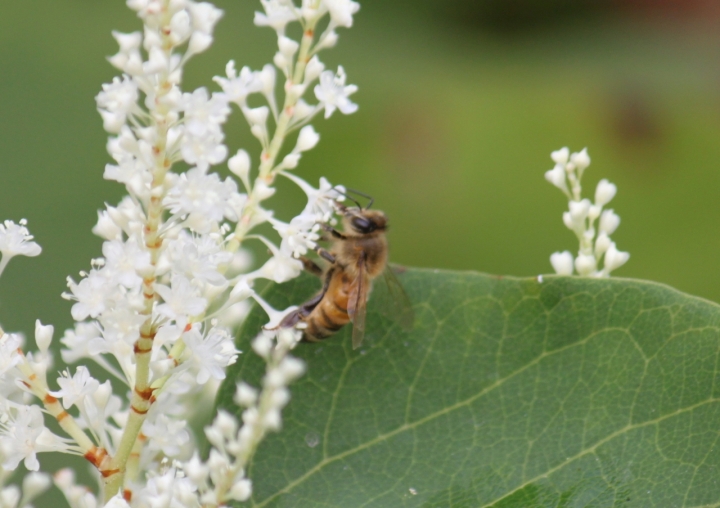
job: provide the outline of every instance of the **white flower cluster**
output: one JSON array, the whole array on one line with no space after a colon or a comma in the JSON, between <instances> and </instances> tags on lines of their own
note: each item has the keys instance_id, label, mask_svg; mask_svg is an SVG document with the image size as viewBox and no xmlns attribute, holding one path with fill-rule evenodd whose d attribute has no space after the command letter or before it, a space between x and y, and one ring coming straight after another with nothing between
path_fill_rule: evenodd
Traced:
<instances>
[{"instance_id":1,"label":"white flower cluster","mask_svg":"<svg viewBox=\"0 0 720 508\"><path fill-rule=\"evenodd\" d=\"M545 179L561 190L567 197L569 210L563 213L563 223L577 235L580 244L578 254L575 258L570 251L556 252L551 255L550 260L555 272L560 275L572 275L575 270L580 276L599 277L608 277L612 271L626 263L630 253L619 251L610 236L620 224L620 217L611 209L602 210L614 197L617 191L616 186L605 179L600 180L596 188L594 203L582 196L581 180L585 170L591 161L586 149L571 154L568 147L552 152L551 156L556 165L545 173ZM595 222L599 219L598 230L595 229Z\"/></svg>"},{"instance_id":2,"label":"white flower cluster","mask_svg":"<svg viewBox=\"0 0 720 508\"><path fill-rule=\"evenodd\" d=\"M253 486L244 473L262 437L281 428L281 410L289 400L288 384L304 373L304 364L288 355L300 338L300 331L276 329L287 310L274 310L252 290L255 280L262 278L282 283L300 274L303 264L299 258L316 247L322 225L335 222L336 201L342 200L344 189L321 179L317 189L292 173L304 153L317 145L320 136L309 123L321 110L328 119L336 109L347 115L358 108L348 98L358 88L346 84L345 70L326 71L317 53L337 43L337 27L350 27L359 5L351 0L306 0L298 7L290 0L260 0L265 12L256 14L255 24L276 29L279 49L271 63L256 71L227 64L225 76L214 78L223 91L181 91L184 64L212 45L214 28L223 13L209 3L186 0L126 0L143 23L143 31L114 34L120 51L108 60L123 74L104 86L96 99L104 127L111 135L106 148L115 163L106 165L104 177L124 185L128 194L116 205L100 211L93 232L104 239L102 254L77 281L69 278L66 298L74 302L71 312L76 324L61 337L63 361L70 363L93 361L125 387L116 395L109 379L96 379L85 364L61 372L50 389L52 327L36 323L35 340L38 351L25 353L21 336L0 330L0 454L4 471L12 471L22 462L31 472L39 469L38 453L50 451L81 455L98 470L99 494L76 484L72 471L60 470L54 481L72 507L219 506L249 497ZM232 329L246 314L250 299L255 299L269 314L269 322L253 344L253 350L267 362L267 371L259 391L242 382L235 400L243 408L242 423L221 412L205 433L213 447L207 463L198 459L188 422L203 400L212 400L218 384L240 352L234 347ZM241 149L226 162L234 177L223 179L211 169L229 156L222 127L236 104L261 146L257 171L251 171L251 154ZM274 182L278 174L296 183L308 196L306 209L288 222L279 221L263 203L275 193ZM41 252L24 226L7 221L0 229L0 273L13 255L35 256ZM254 270L243 243L257 239L267 245L272 257ZM279 243L253 232L254 227L268 222L280 237ZM286 26L294 21L303 28L299 42L286 35ZM58 435L45 425L53 417L65 435ZM254 94L267 105L251 107L246 100ZM286 138L297 130L293 148L284 149ZM23 501L40 489L25 485ZM330 17L322 34L315 30L324 17ZM309 88L314 92L315 104L303 100ZM282 87L276 87L276 69L285 77Z\"/></svg>"}]
</instances>

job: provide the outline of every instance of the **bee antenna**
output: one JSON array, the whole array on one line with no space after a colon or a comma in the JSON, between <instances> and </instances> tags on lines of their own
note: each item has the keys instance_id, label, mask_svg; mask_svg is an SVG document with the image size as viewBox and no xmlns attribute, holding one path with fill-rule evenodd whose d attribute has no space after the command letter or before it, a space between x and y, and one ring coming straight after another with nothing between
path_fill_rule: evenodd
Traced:
<instances>
[{"instance_id":1,"label":"bee antenna","mask_svg":"<svg viewBox=\"0 0 720 508\"><path fill-rule=\"evenodd\" d=\"M333 190L342 195L357 205L359 209L363 209L360 203L345 192L342 191L336 187L334 187Z\"/></svg>"},{"instance_id":2,"label":"bee antenna","mask_svg":"<svg viewBox=\"0 0 720 508\"><path fill-rule=\"evenodd\" d=\"M352 189L347 188L347 191L365 198L369 200L367 206L363 209L367 209L366 210L370 208L374 202L374 198L371 196L362 192Z\"/></svg>"}]
</instances>

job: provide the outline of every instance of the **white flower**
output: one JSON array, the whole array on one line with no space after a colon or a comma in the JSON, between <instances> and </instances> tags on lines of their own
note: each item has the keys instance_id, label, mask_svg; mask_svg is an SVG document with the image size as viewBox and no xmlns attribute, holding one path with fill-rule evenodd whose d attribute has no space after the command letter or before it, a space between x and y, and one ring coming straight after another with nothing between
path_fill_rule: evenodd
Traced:
<instances>
[{"instance_id":1,"label":"white flower","mask_svg":"<svg viewBox=\"0 0 720 508\"><path fill-rule=\"evenodd\" d=\"M192 16L192 21L193 29L206 34L210 34L213 32L215 25L223 15L223 11L210 3L206 2L188 2L188 8Z\"/></svg>"},{"instance_id":2,"label":"white flower","mask_svg":"<svg viewBox=\"0 0 720 508\"><path fill-rule=\"evenodd\" d=\"M572 275L573 271L573 267L574 261L572 254L568 251L561 252L556 252L551 255L550 260L554 270L559 275Z\"/></svg>"},{"instance_id":3,"label":"white flower","mask_svg":"<svg viewBox=\"0 0 720 508\"><path fill-rule=\"evenodd\" d=\"M195 90L192 94L188 93L183 95L182 107L184 112L185 125L188 131L197 136L203 136L208 130L225 122L230 111L225 93L213 93L209 99L207 89L202 87Z\"/></svg>"},{"instance_id":4,"label":"white flower","mask_svg":"<svg viewBox=\"0 0 720 508\"><path fill-rule=\"evenodd\" d=\"M290 2L281 0L260 0L266 13L255 12L254 22L256 26L270 26L280 34L284 33L287 24L298 19L296 9L292 6Z\"/></svg>"},{"instance_id":5,"label":"white flower","mask_svg":"<svg viewBox=\"0 0 720 508\"><path fill-rule=\"evenodd\" d=\"M88 347L93 339L100 336L100 330L96 323L79 322L75 324L75 328L66 330L64 336L60 341L67 349L61 350L61 355L65 363L74 363L82 358L90 356Z\"/></svg>"},{"instance_id":6,"label":"white flower","mask_svg":"<svg viewBox=\"0 0 720 508\"><path fill-rule=\"evenodd\" d=\"M26 227L27 221L23 219L17 224L12 221L7 220L0 224L0 252L3 256L3 260L12 258L17 255L21 255L31 257L38 256L41 252L41 247L33 241L34 237L31 235Z\"/></svg>"},{"instance_id":7,"label":"white flower","mask_svg":"<svg viewBox=\"0 0 720 508\"><path fill-rule=\"evenodd\" d=\"M286 223L270 218L269 221L280 235L282 239L280 250L283 252L296 258L304 255L316 246L320 236L317 232L319 227L315 216L302 214L293 218L290 223Z\"/></svg>"},{"instance_id":8,"label":"white flower","mask_svg":"<svg viewBox=\"0 0 720 508\"><path fill-rule=\"evenodd\" d=\"M250 278L263 278L268 279L280 284L296 277L302 272L303 266L302 262L285 251L272 246L273 256L258 270L252 274L247 275Z\"/></svg>"},{"instance_id":9,"label":"white flower","mask_svg":"<svg viewBox=\"0 0 720 508\"><path fill-rule=\"evenodd\" d=\"M283 172L282 174L294 182L306 193L308 200L307 204L301 215L307 216L311 215L314 216L316 222L326 223L329 222L335 210L335 202L344 200L345 187L341 186L333 186L323 177L320 178L318 189L315 189L304 180L294 175Z\"/></svg>"},{"instance_id":10,"label":"white flower","mask_svg":"<svg viewBox=\"0 0 720 508\"><path fill-rule=\"evenodd\" d=\"M232 260L233 254L223 249L223 238L216 233L193 236L182 230L177 238L168 242L167 254L174 273L182 274L200 284L210 284L216 286L225 286L228 282L220 272L221 267L227 266Z\"/></svg>"},{"instance_id":11,"label":"white flower","mask_svg":"<svg viewBox=\"0 0 720 508\"><path fill-rule=\"evenodd\" d=\"M134 237L124 242L119 240L105 241L102 247L102 251L105 258L105 265L104 270L126 288L134 288L139 287L142 283L142 277L138 274L146 274L152 269L150 253L140 248L138 242Z\"/></svg>"},{"instance_id":12,"label":"white flower","mask_svg":"<svg viewBox=\"0 0 720 508\"><path fill-rule=\"evenodd\" d=\"M68 286L72 293L71 298L78 300L73 306L71 310L73 318L77 321L81 321L85 319L89 316L95 318L105 310L107 302L115 290L101 271L96 270L92 270L79 284L75 284L71 279L68 279Z\"/></svg>"},{"instance_id":13,"label":"white flower","mask_svg":"<svg viewBox=\"0 0 720 508\"><path fill-rule=\"evenodd\" d=\"M234 61L230 60L226 66L226 74L227 78L215 77L214 80L220 85L224 92L228 101L236 103L241 107L246 107L247 96L261 91L263 87L263 83L257 72L252 71L249 67L243 67L238 75L234 66Z\"/></svg>"},{"instance_id":14,"label":"white flower","mask_svg":"<svg viewBox=\"0 0 720 508\"><path fill-rule=\"evenodd\" d=\"M235 349L232 336L225 330L214 327L205 337L194 327L183 335L183 339L190 353L190 360L198 369L196 380L198 384L203 385L211 378L221 380L225 378L225 368L235 362L239 352Z\"/></svg>"},{"instance_id":15,"label":"white flower","mask_svg":"<svg viewBox=\"0 0 720 508\"><path fill-rule=\"evenodd\" d=\"M167 415L160 413L154 423L147 420L143 423L142 433L149 438L148 445L151 450L162 451L167 457L175 457L181 452L181 446L188 442L190 437L186 427L186 422L182 420L176 420L170 419Z\"/></svg>"},{"instance_id":16,"label":"white flower","mask_svg":"<svg viewBox=\"0 0 720 508\"><path fill-rule=\"evenodd\" d=\"M360 9L360 4L351 0L322 0L323 4L327 7L331 17L331 22L336 26L351 27L353 23L353 15Z\"/></svg>"},{"instance_id":17,"label":"white flower","mask_svg":"<svg viewBox=\"0 0 720 508\"><path fill-rule=\"evenodd\" d=\"M156 283L155 288L157 292L162 298L164 303L158 306L157 311L160 314L174 320L199 315L204 311L208 303L206 299L197 296L197 291L186 277L179 275L173 275L172 280L171 287Z\"/></svg>"},{"instance_id":18,"label":"white flower","mask_svg":"<svg viewBox=\"0 0 720 508\"><path fill-rule=\"evenodd\" d=\"M74 405L81 405L86 396L91 395L99 388L99 382L91 376L88 369L84 366L77 367L75 375L71 377L69 371L63 372L61 376L57 378L57 382L61 389L56 392L50 392L54 396L63 399L63 408L68 409Z\"/></svg>"},{"instance_id":19,"label":"white flower","mask_svg":"<svg viewBox=\"0 0 720 508\"><path fill-rule=\"evenodd\" d=\"M237 192L237 187L234 181L229 178L222 182L216 173L206 174L198 168L194 168L179 176L173 186L168 192L163 202L169 209L171 213L187 217L186 219L188 226L201 233L206 233L216 229L219 222L226 218L233 220L238 220L235 211L230 205L231 199Z\"/></svg>"},{"instance_id":20,"label":"white flower","mask_svg":"<svg viewBox=\"0 0 720 508\"><path fill-rule=\"evenodd\" d=\"M344 114L351 114L358 110L358 106L350 101L348 97L357 91L357 86L353 85L345 85L346 77L343 67L339 66L336 75L331 71L324 71L320 76L320 82L314 89L316 97L320 103L325 109L325 118L329 118L337 108Z\"/></svg>"},{"instance_id":21,"label":"white flower","mask_svg":"<svg viewBox=\"0 0 720 508\"><path fill-rule=\"evenodd\" d=\"M111 83L102 85L102 92L99 93L96 98L98 109L103 119L105 130L112 133L118 133L127 120L127 116L133 113L139 96L137 84L126 74L123 78L115 77Z\"/></svg>"},{"instance_id":22,"label":"white flower","mask_svg":"<svg viewBox=\"0 0 720 508\"><path fill-rule=\"evenodd\" d=\"M22 460L26 468L31 471L38 471L39 465L36 454L44 452L57 451L67 451L68 447L55 435L44 426L42 412L38 406L21 406L10 410L6 409L1 425L2 429L0 440L0 448L2 452L3 462L2 466L5 470L14 471Z\"/></svg>"}]
</instances>

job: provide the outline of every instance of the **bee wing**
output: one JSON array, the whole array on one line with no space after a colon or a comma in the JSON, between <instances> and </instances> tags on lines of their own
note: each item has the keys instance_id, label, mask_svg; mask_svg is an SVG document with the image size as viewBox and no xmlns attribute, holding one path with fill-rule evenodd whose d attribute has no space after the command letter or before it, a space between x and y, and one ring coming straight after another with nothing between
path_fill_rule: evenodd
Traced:
<instances>
[{"instance_id":1,"label":"bee wing","mask_svg":"<svg viewBox=\"0 0 720 508\"><path fill-rule=\"evenodd\" d=\"M359 259L357 264L358 270L357 278L353 284L349 295L348 304L348 313L353 323L353 328L352 341L353 349L359 348L364 337L365 331L366 314L367 306L366 308L369 285L365 271L365 258L364 253Z\"/></svg>"},{"instance_id":2,"label":"bee wing","mask_svg":"<svg viewBox=\"0 0 720 508\"><path fill-rule=\"evenodd\" d=\"M387 288L387 293L379 292L378 305L379 311L386 317L399 324L404 331L412 331L414 323L414 312L409 298L402 285L395 274L392 266L388 264L384 270L382 278Z\"/></svg>"}]
</instances>

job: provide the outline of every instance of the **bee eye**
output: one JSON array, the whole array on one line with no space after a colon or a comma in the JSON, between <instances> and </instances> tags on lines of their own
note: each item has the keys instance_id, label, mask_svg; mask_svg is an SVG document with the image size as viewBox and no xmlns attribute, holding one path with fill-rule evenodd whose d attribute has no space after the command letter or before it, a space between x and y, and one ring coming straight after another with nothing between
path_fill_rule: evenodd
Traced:
<instances>
[{"instance_id":1,"label":"bee eye","mask_svg":"<svg viewBox=\"0 0 720 508\"><path fill-rule=\"evenodd\" d=\"M373 231L377 228L374 223L362 217L354 217L351 222L353 228L359 232L364 233L368 233Z\"/></svg>"}]
</instances>

